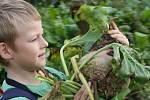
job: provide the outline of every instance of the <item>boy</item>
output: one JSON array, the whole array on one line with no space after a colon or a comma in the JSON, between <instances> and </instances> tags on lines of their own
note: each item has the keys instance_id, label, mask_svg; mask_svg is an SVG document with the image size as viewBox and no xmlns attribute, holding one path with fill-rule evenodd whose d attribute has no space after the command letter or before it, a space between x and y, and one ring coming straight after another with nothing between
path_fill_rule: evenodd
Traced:
<instances>
[{"instance_id":1,"label":"boy","mask_svg":"<svg viewBox=\"0 0 150 100\"><path fill-rule=\"evenodd\" d=\"M45 55L45 50L48 45L48 44L42 36L43 32L40 15L34 7L28 3L22 0L0 0L0 63L3 64L6 72L6 78L3 83L2 86L3 91L9 96L10 92L6 93L5 91L11 90L11 89L15 88L19 89L20 92L15 92L16 94L15 95L21 94L21 92L28 92L36 97L44 96L47 92L51 90L51 86L48 83L35 79L36 74L37 76L37 71L43 70L46 62ZM129 45L128 39L118 30L117 26L114 25L114 29L108 32L112 37L125 44ZM58 80L65 80L65 78L64 74L54 69L45 67L52 75L58 78ZM10 99L12 100L29 100L29 98L20 95L19 97L14 97Z\"/></svg>"},{"instance_id":2,"label":"boy","mask_svg":"<svg viewBox=\"0 0 150 100\"><path fill-rule=\"evenodd\" d=\"M20 83L25 85L35 93L37 92L37 94L41 96L48 92L51 88L48 84L44 82L40 82L39 80L35 79L36 71L37 70L42 69L45 64L45 49L48 45L48 44L42 36L43 32L39 13L31 5L24 1L20 0L0 0L0 61L4 66L5 64L5 70L7 73L7 80L4 81L2 86L3 90L4 91L5 91L16 86L13 85L17 84L17 87L19 83ZM63 79L65 78L63 74L53 69L48 69L52 72L54 73L59 77L57 78ZM24 100L23 96L13 100ZM16 84L11 84L12 82Z\"/></svg>"}]
</instances>

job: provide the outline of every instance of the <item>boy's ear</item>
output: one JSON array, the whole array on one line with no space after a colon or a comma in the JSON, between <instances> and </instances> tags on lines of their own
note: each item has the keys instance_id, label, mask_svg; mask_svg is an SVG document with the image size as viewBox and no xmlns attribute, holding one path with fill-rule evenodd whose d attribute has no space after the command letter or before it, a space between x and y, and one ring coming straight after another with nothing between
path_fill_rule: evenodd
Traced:
<instances>
[{"instance_id":1,"label":"boy's ear","mask_svg":"<svg viewBox=\"0 0 150 100\"><path fill-rule=\"evenodd\" d=\"M0 42L0 55L3 59L7 60L12 59L12 54L11 50L8 46L7 44L2 42L1 44Z\"/></svg>"}]
</instances>

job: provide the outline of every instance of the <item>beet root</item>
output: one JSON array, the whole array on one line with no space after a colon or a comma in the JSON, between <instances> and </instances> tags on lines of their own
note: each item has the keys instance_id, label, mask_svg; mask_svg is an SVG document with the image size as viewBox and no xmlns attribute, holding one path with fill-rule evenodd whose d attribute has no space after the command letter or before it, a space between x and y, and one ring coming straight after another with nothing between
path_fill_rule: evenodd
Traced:
<instances>
[{"instance_id":1,"label":"beet root","mask_svg":"<svg viewBox=\"0 0 150 100\"><path fill-rule=\"evenodd\" d=\"M123 87L126 83L125 81L118 78L115 74L115 73L112 72L112 68L111 64L112 60L112 56L108 55L107 53L111 51L112 50L107 50L102 52L101 52L95 56L92 60L81 69L81 71L86 78L87 80L96 81L97 83L97 89L99 94L105 94L105 93L110 97L115 96ZM92 56L96 51L93 51L89 53L84 56L80 59L79 64L80 64L84 61Z\"/></svg>"}]
</instances>

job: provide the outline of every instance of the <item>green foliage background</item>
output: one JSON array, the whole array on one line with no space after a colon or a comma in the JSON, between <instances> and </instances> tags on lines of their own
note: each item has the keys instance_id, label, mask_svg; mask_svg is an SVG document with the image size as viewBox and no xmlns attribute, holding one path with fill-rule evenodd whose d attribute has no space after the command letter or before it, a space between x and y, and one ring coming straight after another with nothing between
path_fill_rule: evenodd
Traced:
<instances>
[{"instance_id":1,"label":"green foliage background","mask_svg":"<svg viewBox=\"0 0 150 100\"><path fill-rule=\"evenodd\" d=\"M45 37L49 43L49 48L52 49L49 54L51 55L48 60L48 65L57 66L57 69L61 69L61 66L59 58L57 55L59 55L58 52L60 48L64 43L64 39L69 39L79 34L80 31L76 24L75 20L72 17L70 11L70 6L76 4L74 3L80 1L78 2L86 3L92 5L99 5L111 7L116 10L110 15L112 16L119 27L120 30L127 36L130 41L130 46L131 46L140 52L141 58L144 60L140 62L142 62L146 64L146 65L150 65L150 14L150 5L149 0L101 0L103 1L95 0L69 0L64 0L58 1L60 0L52 0L51 2L48 0L43 1L38 1L32 2L37 8L40 13L42 17L44 31Z\"/></svg>"},{"instance_id":2,"label":"green foliage background","mask_svg":"<svg viewBox=\"0 0 150 100\"><path fill-rule=\"evenodd\" d=\"M81 34L76 22L72 16L70 10L71 5L75 5L77 1L82 3L82 4L86 3L90 5L98 5L111 7L115 9L111 15L112 16L119 27L119 28L128 38L130 42L130 46L139 51L139 55L142 59L141 62L146 65L150 65L150 4L149 0L81 0L63 0L26 0L31 3L37 8L40 13L42 18L44 31L44 35L47 40L49 44L49 46L47 50L48 55L49 53L47 64L47 66L51 66L54 67L59 70L63 71L62 69L62 65L60 62L59 51L61 47L64 43L64 40L73 38L74 37L80 34ZM74 48L68 48L69 50L67 51L72 51L72 53L66 53L65 55L66 59L70 56L74 55L75 54L81 52L80 49ZM2 83L3 78L4 74L4 70L0 66L0 83ZM147 91L150 91L150 88L148 84L147 87Z\"/></svg>"}]
</instances>

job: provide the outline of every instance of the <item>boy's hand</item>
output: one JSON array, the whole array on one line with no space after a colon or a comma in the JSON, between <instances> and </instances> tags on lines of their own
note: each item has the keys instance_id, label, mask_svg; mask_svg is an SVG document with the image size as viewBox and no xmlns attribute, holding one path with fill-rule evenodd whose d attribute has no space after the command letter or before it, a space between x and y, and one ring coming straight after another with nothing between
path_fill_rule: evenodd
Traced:
<instances>
[{"instance_id":1,"label":"boy's hand","mask_svg":"<svg viewBox=\"0 0 150 100\"><path fill-rule=\"evenodd\" d=\"M123 44L128 45L129 45L129 42L125 35L121 32L120 31L115 23L114 24L113 20L109 26L109 29L108 34L110 34L112 38L116 39L118 41Z\"/></svg>"},{"instance_id":2,"label":"boy's hand","mask_svg":"<svg viewBox=\"0 0 150 100\"><path fill-rule=\"evenodd\" d=\"M89 100L89 96L86 88L83 84L82 86L79 90L75 95L73 99L74 100ZM91 89L91 84L93 83L89 82L88 83L88 84ZM93 91L92 90L92 92L93 92Z\"/></svg>"}]
</instances>

